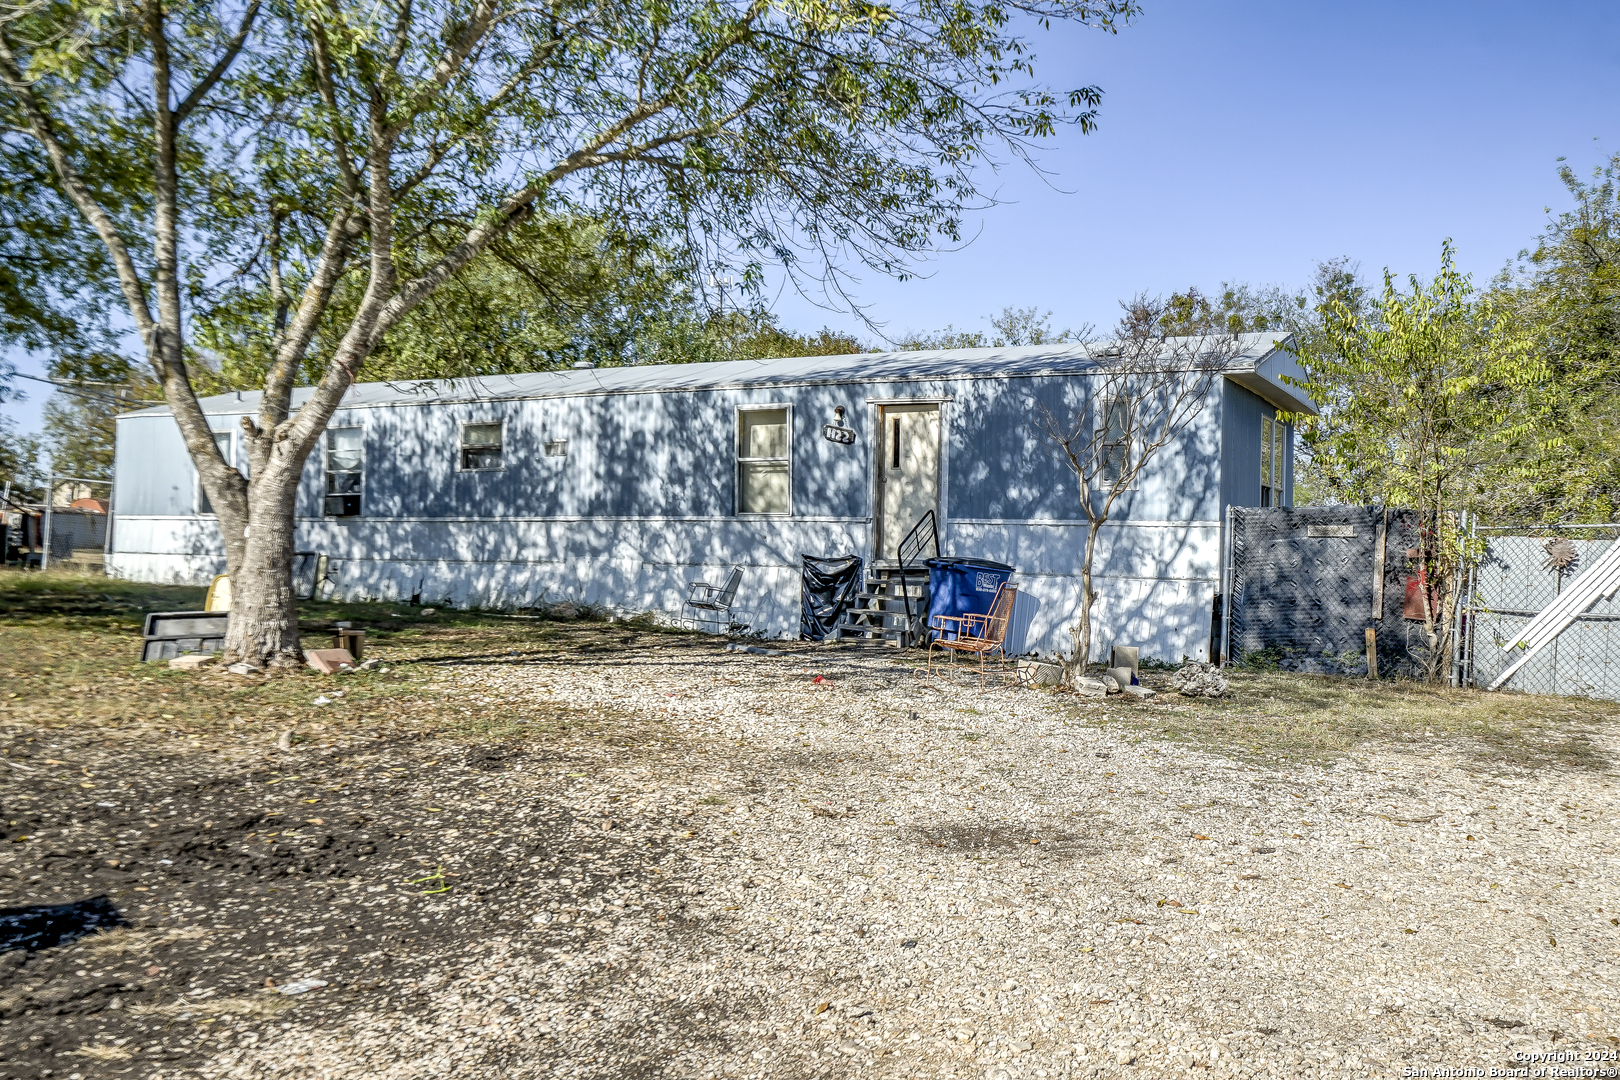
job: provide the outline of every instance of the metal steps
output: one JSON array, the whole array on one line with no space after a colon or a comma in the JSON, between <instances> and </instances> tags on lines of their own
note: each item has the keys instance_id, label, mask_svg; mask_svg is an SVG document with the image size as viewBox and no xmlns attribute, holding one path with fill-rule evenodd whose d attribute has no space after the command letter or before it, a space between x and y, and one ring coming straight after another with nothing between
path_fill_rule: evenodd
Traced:
<instances>
[{"instance_id":1,"label":"metal steps","mask_svg":"<svg viewBox=\"0 0 1620 1080\"><path fill-rule=\"evenodd\" d=\"M926 626L928 573L921 568L872 567L865 576L863 589L854 595L853 602L833 630L834 640L880 641L892 647L908 647L919 641Z\"/></svg>"}]
</instances>

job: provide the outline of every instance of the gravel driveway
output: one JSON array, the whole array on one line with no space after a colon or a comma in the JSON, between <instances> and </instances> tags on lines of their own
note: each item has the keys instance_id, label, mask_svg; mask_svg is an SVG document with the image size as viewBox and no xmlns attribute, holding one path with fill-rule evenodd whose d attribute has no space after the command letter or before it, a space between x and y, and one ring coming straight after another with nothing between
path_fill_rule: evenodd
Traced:
<instances>
[{"instance_id":1,"label":"gravel driveway","mask_svg":"<svg viewBox=\"0 0 1620 1080\"><path fill-rule=\"evenodd\" d=\"M716 1077L1403 1076L1407 1068L1523 1066L1518 1054L1576 1054L1568 1063L1613 1068L1620 909L1613 773L1601 770L1484 768L1453 748L1354 752L1328 767L1271 768L1150 739L1106 722L1109 714L1148 705L930 682L882 653L735 654L703 645L443 668L434 687L470 712L496 707L531 713L548 736L489 747L391 737L298 750L278 772L220 761L261 816L305 802L348 831L303 827L280 838L294 859L341 847L346 861L308 889L309 909L269 908L206 902L170 905L168 933L210 933L216 954L242 957L210 986L142 1000L167 1034L132 1034L97 1058L93 1025L69 1075L245 1077ZM308 975L329 984L292 999L259 987L273 962L275 982ZM142 1055L156 1040L172 1051L169 1065Z\"/></svg>"}]
</instances>

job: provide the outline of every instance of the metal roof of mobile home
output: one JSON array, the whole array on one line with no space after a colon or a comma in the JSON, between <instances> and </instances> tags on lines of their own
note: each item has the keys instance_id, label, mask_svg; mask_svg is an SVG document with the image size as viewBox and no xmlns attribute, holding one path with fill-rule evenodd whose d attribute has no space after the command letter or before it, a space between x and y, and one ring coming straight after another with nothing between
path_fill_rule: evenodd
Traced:
<instances>
[{"instance_id":1,"label":"metal roof of mobile home","mask_svg":"<svg viewBox=\"0 0 1620 1080\"><path fill-rule=\"evenodd\" d=\"M466 378L358 383L347 390L339 408L714 390L766 386L873 383L1027 377L1084 374L1107 366L1108 343L890 352L702 363L583 368ZM1314 413L1301 392L1277 379L1278 367L1297 377L1297 363L1282 348L1286 334L1246 334L1238 339L1238 350L1224 374L1283 408ZM257 410L260 394L256 391L242 391L201 399L205 414L235 414ZM309 398L313 388L301 387L293 391L292 403L295 408ZM167 405L123 415L166 415Z\"/></svg>"}]
</instances>

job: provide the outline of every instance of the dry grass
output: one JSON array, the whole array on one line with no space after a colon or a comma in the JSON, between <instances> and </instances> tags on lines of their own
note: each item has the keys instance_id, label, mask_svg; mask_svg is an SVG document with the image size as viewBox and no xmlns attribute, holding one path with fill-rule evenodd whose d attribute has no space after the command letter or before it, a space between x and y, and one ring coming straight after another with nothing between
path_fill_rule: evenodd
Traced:
<instances>
[{"instance_id":1,"label":"dry grass","mask_svg":"<svg viewBox=\"0 0 1620 1080\"><path fill-rule=\"evenodd\" d=\"M1366 743L1392 743L1418 749L1462 752L1481 762L1534 768L1548 764L1607 769L1610 759L1592 740L1620 714L1620 703L1589 699L1486 692L1401 682L1274 673L1232 673L1230 695L1220 699L1187 699L1166 691L1140 705L1113 700L1081 708L1087 719L1126 726L1151 735L1196 743L1243 757L1270 760L1330 760ZM1168 683L1163 678L1151 678L1149 684Z\"/></svg>"},{"instance_id":2,"label":"dry grass","mask_svg":"<svg viewBox=\"0 0 1620 1080\"><path fill-rule=\"evenodd\" d=\"M310 647L327 645L332 621L347 620L368 630L367 652L384 660L389 669L331 676L304 670L272 677L236 677L212 668L190 673L139 662L142 623L146 612L200 608L203 589L137 584L83 574L0 570L0 719L37 727L160 728L193 740L202 749L228 744L230 737L274 740L282 730L294 729L294 744L331 732L400 727L494 740L577 725L583 719L565 703L521 712L498 702L471 707L451 696L423 692L444 667L519 665L566 650L587 656L619 653L646 636L675 641L682 636L635 624L582 621L568 624L471 612L440 611L430 616L405 604L301 604L300 627ZM313 699L322 694L334 697L330 704L311 709Z\"/></svg>"},{"instance_id":3,"label":"dry grass","mask_svg":"<svg viewBox=\"0 0 1620 1080\"><path fill-rule=\"evenodd\" d=\"M429 616L404 604L303 604L300 624L309 641L323 643L332 620L347 619L368 629L368 646L390 669L328 677L305 671L272 678L239 678L216 671L180 672L137 662L141 620L146 611L196 608L203 590L136 584L83 574L0 571L0 719L33 726L162 727L206 750L241 740L272 741L290 727L296 741L387 727L479 740L511 740L570 730L587 733L631 717L565 702L472 701L433 689L448 668L498 668L569 657L575 662L616 664L652 646L711 648L714 639L634 623L554 622L448 610ZM1409 683L1273 673L1231 672L1233 693L1221 700L1185 699L1166 691L1146 702L1075 700L1076 718L1132 728L1146 736L1182 740L1248 759L1275 761L1330 760L1369 742L1461 751L1485 763L1532 767L1549 764L1605 769L1611 762L1592 737L1620 713L1620 703L1436 688ZM1167 689L1166 673L1146 674L1148 685ZM330 704L311 708L313 698L343 689ZM921 656L896 655L896 665L919 666Z\"/></svg>"},{"instance_id":4,"label":"dry grass","mask_svg":"<svg viewBox=\"0 0 1620 1080\"><path fill-rule=\"evenodd\" d=\"M192 928L155 931L126 928L104 929L79 941L79 948L92 958L113 957L128 955L147 955L155 950L182 941L206 937L209 931L203 928Z\"/></svg>"},{"instance_id":5,"label":"dry grass","mask_svg":"<svg viewBox=\"0 0 1620 1080\"><path fill-rule=\"evenodd\" d=\"M296 998L283 995L273 990L267 989L246 996L195 1001L184 1001L160 1005L133 1005L128 1008L131 1015L159 1018L176 1018L189 1017L195 1019L228 1016L263 1019L276 1017L296 1007L298 1003Z\"/></svg>"},{"instance_id":6,"label":"dry grass","mask_svg":"<svg viewBox=\"0 0 1620 1080\"><path fill-rule=\"evenodd\" d=\"M77 1057L99 1062L111 1063L131 1060L135 1055L127 1049L103 1043L87 1045L71 1051L67 1051L65 1056Z\"/></svg>"}]
</instances>

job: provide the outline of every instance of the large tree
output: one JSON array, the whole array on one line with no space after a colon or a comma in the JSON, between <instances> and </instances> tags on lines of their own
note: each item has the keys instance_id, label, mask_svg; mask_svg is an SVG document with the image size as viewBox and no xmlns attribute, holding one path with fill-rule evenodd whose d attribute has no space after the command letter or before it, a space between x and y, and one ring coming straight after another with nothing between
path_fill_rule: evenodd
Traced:
<instances>
[{"instance_id":1,"label":"large tree","mask_svg":"<svg viewBox=\"0 0 1620 1080\"><path fill-rule=\"evenodd\" d=\"M48 161L15 131L0 131L0 347L39 351L72 361L113 348L116 339L111 317L119 302L117 283L105 246L81 216L61 204ZM125 163L91 154L81 166L102 197L110 216L121 219L140 210L139 186ZM11 365L0 358L0 402L5 400Z\"/></svg>"},{"instance_id":2,"label":"large tree","mask_svg":"<svg viewBox=\"0 0 1620 1080\"><path fill-rule=\"evenodd\" d=\"M538 214L516 226L395 324L367 358L366 376L373 380L460 378L562 368L581 361L602 364L633 362L659 346L665 325L697 319L701 299L687 282L681 258L660 244L625 233L600 217L580 214ZM195 371L202 386L217 381L223 389L250 389L263 383L277 304L266 281L249 274L210 290L193 321L195 343L208 357L211 375ZM342 289L306 352L299 380L314 383L322 378L324 361L338 344L364 293ZM420 270L395 257L400 273Z\"/></svg>"},{"instance_id":3,"label":"large tree","mask_svg":"<svg viewBox=\"0 0 1620 1080\"><path fill-rule=\"evenodd\" d=\"M1329 295L1321 306L1320 330L1297 348L1308 378L1303 387L1322 411L1305 425L1317 467L1346 502L1409 507L1418 518L1422 539L1416 569L1430 586L1421 590L1426 675L1436 681L1448 673L1453 646L1452 627L1466 551L1457 530L1462 511L1487 509L1498 504L1498 483L1512 468L1514 446L1540 438L1549 417L1545 389L1554 382L1548 359L1496 295L1476 293L1468 276L1457 271L1449 242L1442 246L1440 270L1430 282L1411 276L1404 289L1386 269L1381 294L1368 299L1348 290Z\"/></svg>"},{"instance_id":4,"label":"large tree","mask_svg":"<svg viewBox=\"0 0 1620 1080\"><path fill-rule=\"evenodd\" d=\"M1503 500L1496 516L1505 523L1607 522L1620 513L1620 349L1620 154L1615 154L1585 179L1566 163L1559 170L1574 205L1549 215L1548 227L1529 251L1493 283L1489 298L1531 338L1546 367L1546 382L1533 388L1531 410L1542 422L1516 442L1511 468L1498 479Z\"/></svg>"},{"instance_id":5,"label":"large tree","mask_svg":"<svg viewBox=\"0 0 1620 1080\"><path fill-rule=\"evenodd\" d=\"M537 214L617 215L628 230L681 237L695 265L741 257L747 284L774 264L796 278L819 273L836 294L851 259L893 274L940 238L956 241L962 209L976 202L987 156L1019 154L1066 123L1089 131L1101 93L1089 86L1059 96L1034 83L1030 33L1059 19L1111 30L1134 13L1134 0L909 0L891 5L857 0L137 0L61 0L6 8L0 18L0 74L8 149L24 155L100 239L133 324L216 511L235 588L226 655L273 667L300 661L290 574L294 497L306 461L344 395L395 326ZM222 460L192 385L189 307L242 278L256 279L268 299L260 340L263 394L257 416L244 420L249 479ZM136 172L149 212L131 213L95 164L113 160ZM305 404L292 410L291 390L313 363L319 375Z\"/></svg>"}]
</instances>

